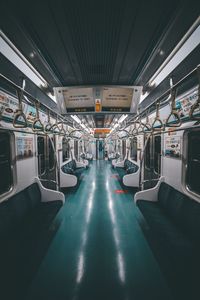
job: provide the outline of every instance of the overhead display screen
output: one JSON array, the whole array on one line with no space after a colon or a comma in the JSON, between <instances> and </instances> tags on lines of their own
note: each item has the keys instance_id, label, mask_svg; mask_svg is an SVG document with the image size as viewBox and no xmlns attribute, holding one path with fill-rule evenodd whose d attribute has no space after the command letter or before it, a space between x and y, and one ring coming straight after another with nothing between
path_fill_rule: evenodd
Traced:
<instances>
[{"instance_id":1,"label":"overhead display screen","mask_svg":"<svg viewBox=\"0 0 200 300\"><path fill-rule=\"evenodd\" d=\"M119 112L127 112L136 113L142 90L142 87L138 86L133 86L129 87L123 86L97 86L95 87L66 87L54 88L55 94L59 109L61 114L74 113L78 113L97 112L95 113L108 112L116 113Z\"/></svg>"},{"instance_id":2,"label":"overhead display screen","mask_svg":"<svg viewBox=\"0 0 200 300\"><path fill-rule=\"evenodd\" d=\"M110 87L112 88L103 88L102 107L102 111L107 111L118 112L116 111L123 112L130 112L130 109L134 92L134 89L132 88L116 88Z\"/></svg>"},{"instance_id":3,"label":"overhead display screen","mask_svg":"<svg viewBox=\"0 0 200 300\"><path fill-rule=\"evenodd\" d=\"M63 106L63 110L66 112L74 112L78 113L79 112L83 112L94 111L94 105L93 88L61 88L57 91L57 95L58 101L59 101L61 106Z\"/></svg>"}]
</instances>

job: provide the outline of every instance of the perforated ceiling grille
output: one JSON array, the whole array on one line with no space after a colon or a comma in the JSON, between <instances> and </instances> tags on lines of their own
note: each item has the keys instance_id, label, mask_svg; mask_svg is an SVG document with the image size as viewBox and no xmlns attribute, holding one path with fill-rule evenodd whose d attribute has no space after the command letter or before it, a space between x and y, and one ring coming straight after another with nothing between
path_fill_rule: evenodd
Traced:
<instances>
[{"instance_id":1,"label":"perforated ceiling grille","mask_svg":"<svg viewBox=\"0 0 200 300\"><path fill-rule=\"evenodd\" d=\"M197 4L190 5L189 1L171 0L166 1L156 0L142 0L138 1L130 0L84 0L62 1L58 0L44 1L29 1L27 6L27 0L12 1L12 6L9 0L1 14L0 23L2 29L17 47L46 79L51 87L63 85L116 84L122 85L145 84L158 67L162 63L198 16Z\"/></svg>"}]
</instances>

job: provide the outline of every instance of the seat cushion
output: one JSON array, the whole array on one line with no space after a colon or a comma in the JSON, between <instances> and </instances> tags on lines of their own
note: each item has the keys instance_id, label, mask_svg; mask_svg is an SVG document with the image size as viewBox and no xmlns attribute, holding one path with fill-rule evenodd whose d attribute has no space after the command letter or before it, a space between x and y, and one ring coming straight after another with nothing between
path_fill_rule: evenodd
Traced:
<instances>
[{"instance_id":1,"label":"seat cushion","mask_svg":"<svg viewBox=\"0 0 200 300\"><path fill-rule=\"evenodd\" d=\"M195 249L192 241L188 238L186 234L179 229L176 225L159 205L157 202L153 202L142 200L137 201L137 205L141 211L147 223L152 230L155 234L157 241L162 245L165 250L166 254L170 257L173 262L180 259L181 263L184 260L191 260L194 253L195 253Z\"/></svg>"},{"instance_id":2,"label":"seat cushion","mask_svg":"<svg viewBox=\"0 0 200 300\"><path fill-rule=\"evenodd\" d=\"M4 201L4 202L0 204L0 238L5 238L10 235L10 234L13 230L15 226L14 221L15 217L15 213L10 204L9 201Z\"/></svg>"},{"instance_id":3,"label":"seat cushion","mask_svg":"<svg viewBox=\"0 0 200 300\"><path fill-rule=\"evenodd\" d=\"M197 243L200 244L200 203L197 202L165 183L161 183L158 195L158 200L160 205L168 216L169 216L174 223L192 239Z\"/></svg>"},{"instance_id":4,"label":"seat cushion","mask_svg":"<svg viewBox=\"0 0 200 300\"><path fill-rule=\"evenodd\" d=\"M3 236L9 235L10 233L15 232L17 227L21 224L26 215L28 214L30 210L29 203L29 199L25 191L26 190L23 190L2 203L0 205L0 235Z\"/></svg>"},{"instance_id":5,"label":"seat cushion","mask_svg":"<svg viewBox=\"0 0 200 300\"><path fill-rule=\"evenodd\" d=\"M61 169L62 169L62 171L66 174L73 174L73 171L71 167L70 169L70 165L68 163L64 165L63 165Z\"/></svg>"}]
</instances>

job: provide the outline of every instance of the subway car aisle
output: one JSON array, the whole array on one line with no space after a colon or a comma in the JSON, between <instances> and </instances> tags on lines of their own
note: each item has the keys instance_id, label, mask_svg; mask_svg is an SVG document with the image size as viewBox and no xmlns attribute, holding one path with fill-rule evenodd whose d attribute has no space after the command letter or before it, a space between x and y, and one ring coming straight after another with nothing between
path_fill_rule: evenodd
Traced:
<instances>
[{"instance_id":1,"label":"subway car aisle","mask_svg":"<svg viewBox=\"0 0 200 300\"><path fill-rule=\"evenodd\" d=\"M55 224L61 222L56 234L35 278L34 279L26 297L27 300L41 300L45 299L52 300L76 300L94 300L98 299L111 300L126 300L130 299L139 300L166 300L172 299L170 293L156 261L143 235L135 216L135 208L133 200L133 195L130 193L120 194L115 192L121 188L119 181L117 180L116 171L112 169L108 161L94 161L84 175L78 189L69 195L64 206L56 217Z\"/></svg>"}]
</instances>

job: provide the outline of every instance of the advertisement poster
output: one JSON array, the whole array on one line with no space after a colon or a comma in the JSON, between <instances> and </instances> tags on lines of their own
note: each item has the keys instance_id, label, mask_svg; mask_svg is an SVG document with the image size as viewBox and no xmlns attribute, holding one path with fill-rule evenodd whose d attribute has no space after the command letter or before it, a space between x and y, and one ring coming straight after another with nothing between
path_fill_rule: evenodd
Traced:
<instances>
[{"instance_id":1,"label":"advertisement poster","mask_svg":"<svg viewBox=\"0 0 200 300\"><path fill-rule=\"evenodd\" d=\"M196 101L198 97L198 90L196 89L192 91L191 91L183 97L179 99L176 103L177 108L178 106L178 111L181 117L187 117L189 114L191 107Z\"/></svg>"},{"instance_id":2,"label":"advertisement poster","mask_svg":"<svg viewBox=\"0 0 200 300\"><path fill-rule=\"evenodd\" d=\"M2 116L4 117L12 120L14 116L14 113L18 107L18 100L11 96L6 94L1 91L0 92L0 111L2 112Z\"/></svg>"},{"instance_id":3,"label":"advertisement poster","mask_svg":"<svg viewBox=\"0 0 200 300\"><path fill-rule=\"evenodd\" d=\"M33 157L33 138L27 137L18 137L16 140L16 146L17 156L17 160L27 159L28 158Z\"/></svg>"},{"instance_id":4,"label":"advertisement poster","mask_svg":"<svg viewBox=\"0 0 200 300\"><path fill-rule=\"evenodd\" d=\"M7 119L5 120L8 121L12 122L13 118L14 118L14 114L18 108L18 99L11 96L7 94L2 91L0 91L0 112L2 112L2 117ZM23 111L26 117L29 124L34 122L36 115L36 108L33 106L23 103ZM43 124L47 123L47 117L46 113L40 110L39 111L39 115L42 122ZM51 122L52 124L56 121L51 118Z\"/></svg>"},{"instance_id":5,"label":"advertisement poster","mask_svg":"<svg viewBox=\"0 0 200 300\"><path fill-rule=\"evenodd\" d=\"M180 158L181 156L181 137L179 136L171 135L173 136L169 136L165 137L165 150L164 155L168 157L176 158Z\"/></svg>"}]
</instances>

